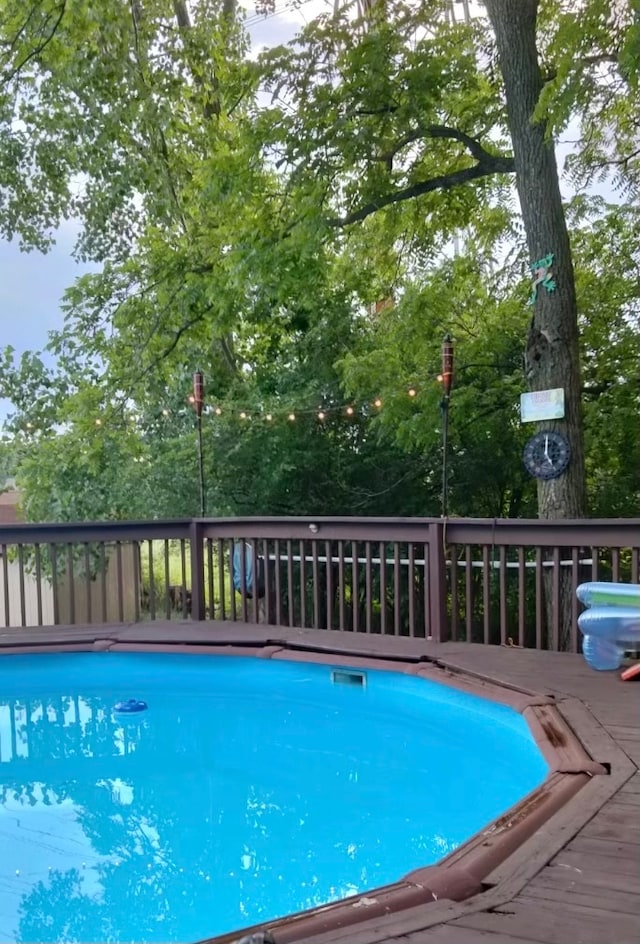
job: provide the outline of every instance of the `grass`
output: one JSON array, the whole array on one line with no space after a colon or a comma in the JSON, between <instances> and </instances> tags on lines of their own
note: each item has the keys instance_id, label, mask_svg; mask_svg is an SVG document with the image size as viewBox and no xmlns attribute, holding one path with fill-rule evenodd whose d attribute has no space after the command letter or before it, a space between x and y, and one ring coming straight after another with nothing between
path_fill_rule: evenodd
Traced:
<instances>
[{"instance_id":1,"label":"grass","mask_svg":"<svg viewBox=\"0 0 640 944\"><path fill-rule=\"evenodd\" d=\"M165 611L167 598L169 597L171 608L181 614L183 609L181 591L186 589L190 609L191 579L190 545L180 540L166 540L140 543L141 578L143 597L143 609L149 610L152 573L157 615ZM209 573L209 556L205 552L204 565L204 586L206 611L214 618L222 613L220 590L220 562L217 548L213 546L212 551L212 582ZM223 576L224 610L229 613L231 607L231 592L229 562L225 555L222 561ZM238 610L242 607L242 596L235 591L235 603ZM211 587L213 587L213 606L211 606Z\"/></svg>"}]
</instances>

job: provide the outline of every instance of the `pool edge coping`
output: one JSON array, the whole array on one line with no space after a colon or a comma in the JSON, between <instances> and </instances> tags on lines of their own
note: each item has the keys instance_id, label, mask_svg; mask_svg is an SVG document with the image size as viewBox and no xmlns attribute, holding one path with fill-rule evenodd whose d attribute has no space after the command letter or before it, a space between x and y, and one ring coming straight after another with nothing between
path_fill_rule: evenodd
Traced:
<instances>
[{"instance_id":1,"label":"pool edge coping","mask_svg":"<svg viewBox=\"0 0 640 944\"><path fill-rule=\"evenodd\" d=\"M399 657L397 651L356 653L358 638L349 633L348 652L331 646L331 636L344 637L335 631L322 631L325 643L320 651L308 638L301 647L301 631L273 627L237 626L214 639L184 641L184 623L173 623L171 640L153 641L154 625L133 624L129 627L85 627L74 633L46 630L46 642L42 633L25 630L0 633L0 654L84 651L145 651L262 657L400 672L440 682L497 703L506 704L524 716L549 766L549 774L542 784L477 834L435 865L414 870L394 883L345 899L258 925L202 940L199 944L228 944L245 935L269 928L278 944L296 944L334 933L348 935L350 928L374 918L384 922L385 916L420 911L419 930L452 919L451 908L461 914L493 907L509 899L499 892L510 874L505 864L515 858L526 861L526 847L546 823L559 817L571 820L575 832L593 815L577 816L575 809L561 817L576 794L598 781L601 787L594 792L603 802L619 788L624 766L618 757L616 778L609 777L610 766L594 761L594 750L583 747L585 726L598 723L580 701L570 716L561 709L578 700L535 693L447 664L447 659L415 651ZM635 765L611 742L628 763L627 779L636 771ZM389 637L390 649L398 644L398 637Z\"/></svg>"}]
</instances>

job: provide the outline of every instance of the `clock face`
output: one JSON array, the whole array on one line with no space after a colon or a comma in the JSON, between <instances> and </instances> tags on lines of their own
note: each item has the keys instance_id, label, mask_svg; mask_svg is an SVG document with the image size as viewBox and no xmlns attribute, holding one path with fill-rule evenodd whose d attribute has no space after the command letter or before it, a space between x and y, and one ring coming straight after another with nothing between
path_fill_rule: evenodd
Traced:
<instances>
[{"instance_id":1,"label":"clock face","mask_svg":"<svg viewBox=\"0 0 640 944\"><path fill-rule=\"evenodd\" d=\"M523 456L524 464L528 472L536 478L545 479L552 479L562 474L568 466L570 459L570 446L565 437L559 433L551 431L535 433L525 445Z\"/></svg>"}]
</instances>

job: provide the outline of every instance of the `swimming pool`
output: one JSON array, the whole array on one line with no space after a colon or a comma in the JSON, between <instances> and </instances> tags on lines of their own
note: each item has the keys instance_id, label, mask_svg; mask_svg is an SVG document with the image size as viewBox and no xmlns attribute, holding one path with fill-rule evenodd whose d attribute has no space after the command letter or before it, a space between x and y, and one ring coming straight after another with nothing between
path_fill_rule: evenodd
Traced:
<instances>
[{"instance_id":1,"label":"swimming pool","mask_svg":"<svg viewBox=\"0 0 640 944\"><path fill-rule=\"evenodd\" d=\"M405 672L349 666L234 656L207 658L186 654L104 652L13 656L0 659L0 825L3 853L0 863L0 932L3 941L195 941L387 885L446 856L544 781L550 769L522 715L510 708ZM146 710L123 716L113 706L132 697L145 701Z\"/></svg>"}]
</instances>

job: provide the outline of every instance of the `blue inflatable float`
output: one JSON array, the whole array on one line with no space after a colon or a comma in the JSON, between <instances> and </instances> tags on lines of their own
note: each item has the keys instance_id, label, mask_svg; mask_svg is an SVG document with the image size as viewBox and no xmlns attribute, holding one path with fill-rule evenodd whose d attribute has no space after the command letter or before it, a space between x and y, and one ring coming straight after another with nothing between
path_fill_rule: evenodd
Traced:
<instances>
[{"instance_id":1,"label":"blue inflatable float","mask_svg":"<svg viewBox=\"0 0 640 944\"><path fill-rule=\"evenodd\" d=\"M631 584L592 582L580 585L577 589L577 597L587 608L578 618L578 625L583 635L583 653L586 661L593 668L599 670L617 670L622 664L626 649L640 646L640 586Z\"/></svg>"}]
</instances>

